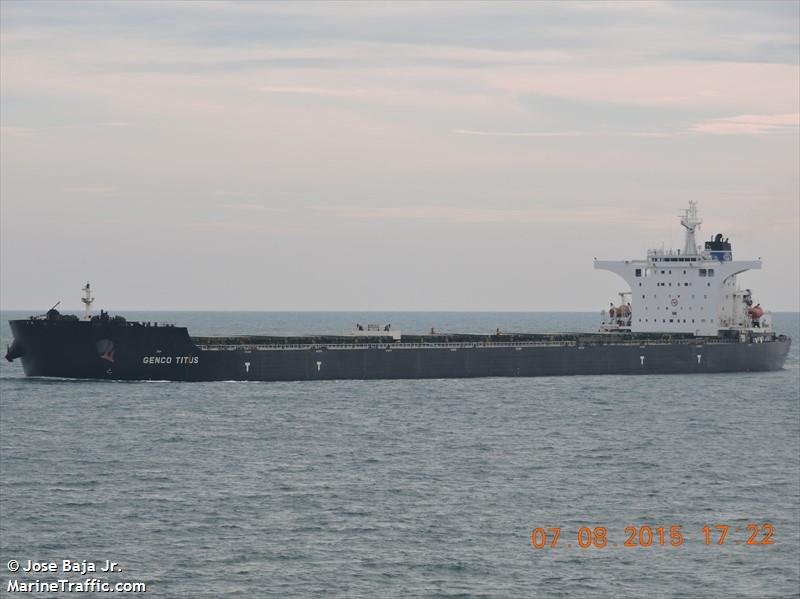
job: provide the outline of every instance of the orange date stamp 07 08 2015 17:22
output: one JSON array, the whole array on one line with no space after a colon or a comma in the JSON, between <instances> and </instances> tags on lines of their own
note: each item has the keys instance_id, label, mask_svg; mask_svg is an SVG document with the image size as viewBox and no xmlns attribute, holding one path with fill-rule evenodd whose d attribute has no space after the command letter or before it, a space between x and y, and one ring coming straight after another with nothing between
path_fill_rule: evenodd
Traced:
<instances>
[{"instance_id":1,"label":"orange date stamp 07 08 2015 17:22","mask_svg":"<svg viewBox=\"0 0 800 599\"><path fill-rule=\"evenodd\" d=\"M662 546L681 547L685 541L683 527L679 525L653 527L644 525L626 527L623 534L617 541L610 539L607 527L580 527L572 538L568 533L562 534L562 527L535 527L531 534L531 543L534 549L553 549L563 547L577 547L581 549L615 547L645 547ZM768 523L762 524L749 524L740 527L721 524L704 526L696 532L701 535L705 545L713 546L732 545L757 546L775 545L775 527Z\"/></svg>"}]
</instances>

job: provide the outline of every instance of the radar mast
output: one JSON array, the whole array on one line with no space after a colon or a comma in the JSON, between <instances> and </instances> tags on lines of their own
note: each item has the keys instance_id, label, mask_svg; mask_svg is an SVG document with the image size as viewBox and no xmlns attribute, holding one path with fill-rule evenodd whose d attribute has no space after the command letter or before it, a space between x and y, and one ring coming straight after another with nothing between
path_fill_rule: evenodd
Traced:
<instances>
[{"instance_id":1,"label":"radar mast","mask_svg":"<svg viewBox=\"0 0 800 599\"><path fill-rule=\"evenodd\" d=\"M91 296L90 283L87 281L86 285L82 289L84 295L81 299L85 306L84 320L91 321L91 306L95 298Z\"/></svg>"},{"instance_id":2,"label":"radar mast","mask_svg":"<svg viewBox=\"0 0 800 599\"><path fill-rule=\"evenodd\" d=\"M681 217L681 224L685 227L686 231L684 251L684 255L697 255L698 249L695 237L695 231L703 221L698 217L697 208L697 202L690 200L688 209L686 209Z\"/></svg>"}]
</instances>

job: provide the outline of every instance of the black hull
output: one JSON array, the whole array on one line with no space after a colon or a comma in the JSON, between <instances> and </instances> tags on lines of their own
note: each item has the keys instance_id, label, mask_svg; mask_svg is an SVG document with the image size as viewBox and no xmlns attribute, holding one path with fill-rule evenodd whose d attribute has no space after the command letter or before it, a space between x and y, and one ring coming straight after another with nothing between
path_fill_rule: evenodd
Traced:
<instances>
[{"instance_id":1,"label":"black hull","mask_svg":"<svg viewBox=\"0 0 800 599\"><path fill-rule=\"evenodd\" d=\"M241 346L197 344L182 327L149 327L140 323L24 320L10 322L15 341L7 355L9 359L20 357L26 376L122 380L211 381L288 381L354 379L400 379L549 376L613 374L676 374L780 370L790 347L790 338L766 336L748 340L709 338L674 339L666 338L638 339L629 335L535 337L539 340L497 341L462 335L457 343L431 339L427 342L355 341L332 343L270 338L271 344Z\"/></svg>"}]
</instances>

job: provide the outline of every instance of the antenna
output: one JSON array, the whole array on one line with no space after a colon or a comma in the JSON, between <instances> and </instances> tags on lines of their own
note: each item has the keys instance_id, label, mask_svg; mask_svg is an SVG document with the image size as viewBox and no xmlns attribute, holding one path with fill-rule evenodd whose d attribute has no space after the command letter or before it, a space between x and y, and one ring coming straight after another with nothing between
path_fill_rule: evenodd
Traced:
<instances>
[{"instance_id":1,"label":"antenna","mask_svg":"<svg viewBox=\"0 0 800 599\"><path fill-rule=\"evenodd\" d=\"M84 293L84 297L81 298L81 300L85 305L85 309L84 320L91 320L91 305L95 298L91 296L90 283L87 281L86 285L81 289Z\"/></svg>"},{"instance_id":2,"label":"antenna","mask_svg":"<svg viewBox=\"0 0 800 599\"><path fill-rule=\"evenodd\" d=\"M689 208L685 210L681 216L681 223L686 229L686 233L684 251L684 255L697 255L697 246L695 238L695 231L703 221L698 217L697 208L697 202L689 200Z\"/></svg>"}]
</instances>

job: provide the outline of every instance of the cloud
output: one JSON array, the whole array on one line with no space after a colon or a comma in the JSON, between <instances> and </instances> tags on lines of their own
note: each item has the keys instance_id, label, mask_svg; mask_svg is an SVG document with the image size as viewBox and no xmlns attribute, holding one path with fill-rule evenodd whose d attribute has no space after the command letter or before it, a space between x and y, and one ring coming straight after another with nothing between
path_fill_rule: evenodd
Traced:
<instances>
[{"instance_id":1,"label":"cloud","mask_svg":"<svg viewBox=\"0 0 800 599\"><path fill-rule=\"evenodd\" d=\"M516 95L531 94L576 100L658 108L688 108L708 110L751 111L779 114L795 110L800 100L800 75L796 65L760 64L737 62L708 64L700 62L672 61L654 63L647 66L626 66L615 63L594 67L574 66L570 68L542 67L522 69L497 69L486 74L485 81L492 90Z\"/></svg>"},{"instance_id":2,"label":"cloud","mask_svg":"<svg viewBox=\"0 0 800 599\"><path fill-rule=\"evenodd\" d=\"M212 195L220 197L241 197L246 195L245 191L233 190L216 190L212 192Z\"/></svg>"},{"instance_id":3,"label":"cloud","mask_svg":"<svg viewBox=\"0 0 800 599\"><path fill-rule=\"evenodd\" d=\"M246 223L239 223L216 220L198 220L187 223L185 226L192 229L200 230L223 231L265 231L264 227L260 224Z\"/></svg>"},{"instance_id":4,"label":"cloud","mask_svg":"<svg viewBox=\"0 0 800 599\"><path fill-rule=\"evenodd\" d=\"M117 187L109 186L95 185L97 186L83 186L66 188L65 191L70 192L78 193L99 194L105 194L114 193L117 191Z\"/></svg>"},{"instance_id":5,"label":"cloud","mask_svg":"<svg viewBox=\"0 0 800 599\"><path fill-rule=\"evenodd\" d=\"M681 133L679 132L656 132L615 131L611 130L603 131L551 131L529 132L495 131L488 131L464 129L455 129L452 133L467 135L493 137L528 137L537 138L560 137L593 137L614 136L647 137L657 138L672 137Z\"/></svg>"},{"instance_id":6,"label":"cloud","mask_svg":"<svg viewBox=\"0 0 800 599\"><path fill-rule=\"evenodd\" d=\"M64 123L56 125L39 126L35 127L11 125L4 125L0 126L0 134L7 135L22 135L27 136L40 133L64 130L88 129L98 127L108 127L117 128L128 127L130 123L118 121L110 121L97 123L90 122L86 123Z\"/></svg>"},{"instance_id":7,"label":"cloud","mask_svg":"<svg viewBox=\"0 0 800 599\"><path fill-rule=\"evenodd\" d=\"M259 88L261 92L284 94L294 94L320 96L337 96L342 97L357 96L366 94L368 90L360 89L344 89L302 86L264 86Z\"/></svg>"},{"instance_id":8,"label":"cloud","mask_svg":"<svg viewBox=\"0 0 800 599\"><path fill-rule=\"evenodd\" d=\"M577 137L589 135L596 135L596 133L573 131L534 132L514 132L492 131L487 131L464 129L456 129L452 132L458 134L480 136L503 137Z\"/></svg>"},{"instance_id":9,"label":"cloud","mask_svg":"<svg viewBox=\"0 0 800 599\"><path fill-rule=\"evenodd\" d=\"M756 135L780 132L797 132L800 125L800 113L788 113L786 114L748 114L731 117L712 119L695 124L690 127L690 131L698 133L704 133L722 135Z\"/></svg>"},{"instance_id":10,"label":"cloud","mask_svg":"<svg viewBox=\"0 0 800 599\"><path fill-rule=\"evenodd\" d=\"M221 205L222 207L241 211L252 212L282 212L282 209L269 207L258 204L242 202L237 203L226 203Z\"/></svg>"},{"instance_id":11,"label":"cloud","mask_svg":"<svg viewBox=\"0 0 800 599\"><path fill-rule=\"evenodd\" d=\"M313 208L317 211L336 214L351 218L370 220L398 219L483 224L491 223L500 224L539 223L556 224L618 224L622 222L635 222L646 225L660 220L646 217L637 218L628 211L608 206L598 206L576 209L536 208L507 209L463 206L418 205L405 207L379 207L373 208L338 206L318 206Z\"/></svg>"},{"instance_id":12,"label":"cloud","mask_svg":"<svg viewBox=\"0 0 800 599\"><path fill-rule=\"evenodd\" d=\"M0 135L3 136L7 135L22 136L29 136L37 132L36 128L29 127L10 125L2 125L0 128Z\"/></svg>"},{"instance_id":13,"label":"cloud","mask_svg":"<svg viewBox=\"0 0 800 599\"><path fill-rule=\"evenodd\" d=\"M233 222L221 220L208 219L204 220L196 220L188 223L182 226L196 231L227 232L233 232L288 235L316 234L320 231L304 224L295 226L274 225L256 222Z\"/></svg>"}]
</instances>

